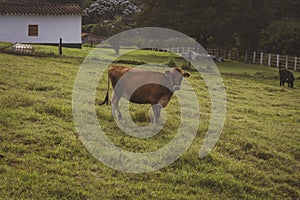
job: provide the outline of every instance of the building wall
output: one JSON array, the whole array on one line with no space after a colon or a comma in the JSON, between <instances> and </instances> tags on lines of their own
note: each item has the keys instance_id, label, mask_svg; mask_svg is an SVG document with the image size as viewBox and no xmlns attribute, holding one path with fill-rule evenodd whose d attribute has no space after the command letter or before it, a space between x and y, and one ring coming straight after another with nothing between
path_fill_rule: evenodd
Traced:
<instances>
[{"instance_id":1,"label":"building wall","mask_svg":"<svg viewBox=\"0 0 300 200\"><path fill-rule=\"evenodd\" d=\"M59 43L59 39L62 38L64 43L71 44L81 44L81 16L0 16L0 41L12 42L31 43L50 44ZM28 36L28 24L38 25L38 36Z\"/></svg>"}]
</instances>

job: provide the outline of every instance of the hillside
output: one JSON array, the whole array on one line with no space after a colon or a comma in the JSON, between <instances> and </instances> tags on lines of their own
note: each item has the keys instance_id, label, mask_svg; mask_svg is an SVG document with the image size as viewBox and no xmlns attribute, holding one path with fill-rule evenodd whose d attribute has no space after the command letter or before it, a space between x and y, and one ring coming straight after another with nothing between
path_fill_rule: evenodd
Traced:
<instances>
[{"instance_id":1,"label":"hillside","mask_svg":"<svg viewBox=\"0 0 300 200\"><path fill-rule=\"evenodd\" d=\"M0 199L260 199L300 199L300 86L299 73L294 73L296 78L294 89L279 86L278 73L277 69L229 61L224 63L218 63L226 89L227 101L227 115L224 128L217 145L211 153L203 159L198 158L199 149L206 133L210 114L210 101L208 92L202 79L192 70L190 80L200 103L201 122L195 139L190 148L176 161L167 167L157 171L143 174L133 174L116 171L96 160L86 149L82 143L74 126L72 110L72 94L74 82L81 63L89 50L84 47L82 55L79 50L65 49L66 57L35 57L0 54L0 177ZM172 124L177 102L174 98L166 110L171 113L171 118L162 132L153 139L143 140L124 135L113 122L110 112L110 106L96 106L97 115L109 138L120 147L137 152L151 151L163 146L175 135L172 131L176 126ZM147 107L132 105L132 118L142 124L148 120ZM139 56L142 62L153 58L164 62L168 59L165 54L153 53ZM104 99L107 84L105 80L99 83L96 102Z\"/></svg>"}]
</instances>

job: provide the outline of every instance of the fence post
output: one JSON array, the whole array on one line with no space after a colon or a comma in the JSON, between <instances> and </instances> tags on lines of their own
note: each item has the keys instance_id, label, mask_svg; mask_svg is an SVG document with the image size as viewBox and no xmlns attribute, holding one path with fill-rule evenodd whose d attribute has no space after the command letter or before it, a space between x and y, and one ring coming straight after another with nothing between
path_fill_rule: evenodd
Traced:
<instances>
[{"instance_id":1,"label":"fence post","mask_svg":"<svg viewBox=\"0 0 300 200\"><path fill-rule=\"evenodd\" d=\"M286 56L286 61L285 68L288 69L288 56Z\"/></svg>"},{"instance_id":2,"label":"fence post","mask_svg":"<svg viewBox=\"0 0 300 200\"><path fill-rule=\"evenodd\" d=\"M172 53L175 53L175 37L173 40L172 49L173 49ZM169 53L169 48L168 51Z\"/></svg>"},{"instance_id":3,"label":"fence post","mask_svg":"<svg viewBox=\"0 0 300 200\"><path fill-rule=\"evenodd\" d=\"M254 50L253 55L253 64L255 64L256 56L256 52Z\"/></svg>"},{"instance_id":4,"label":"fence post","mask_svg":"<svg viewBox=\"0 0 300 200\"><path fill-rule=\"evenodd\" d=\"M297 71L297 57L295 57L295 61L294 70Z\"/></svg>"},{"instance_id":5,"label":"fence post","mask_svg":"<svg viewBox=\"0 0 300 200\"><path fill-rule=\"evenodd\" d=\"M270 68L271 64L271 54L269 52L268 57L268 65Z\"/></svg>"},{"instance_id":6,"label":"fence post","mask_svg":"<svg viewBox=\"0 0 300 200\"><path fill-rule=\"evenodd\" d=\"M62 56L62 38L60 38L59 47L59 55Z\"/></svg>"},{"instance_id":7,"label":"fence post","mask_svg":"<svg viewBox=\"0 0 300 200\"><path fill-rule=\"evenodd\" d=\"M263 52L261 52L260 59L260 65L264 64L263 63Z\"/></svg>"},{"instance_id":8,"label":"fence post","mask_svg":"<svg viewBox=\"0 0 300 200\"><path fill-rule=\"evenodd\" d=\"M188 64L190 69L191 67L191 52L188 52L189 58L189 63Z\"/></svg>"},{"instance_id":9,"label":"fence post","mask_svg":"<svg viewBox=\"0 0 300 200\"><path fill-rule=\"evenodd\" d=\"M280 60L279 56L280 57L278 53L277 55L277 62L276 66L278 69L279 65L279 58Z\"/></svg>"},{"instance_id":10,"label":"fence post","mask_svg":"<svg viewBox=\"0 0 300 200\"><path fill-rule=\"evenodd\" d=\"M247 64L248 58L248 52L246 50L245 55L245 61Z\"/></svg>"}]
</instances>

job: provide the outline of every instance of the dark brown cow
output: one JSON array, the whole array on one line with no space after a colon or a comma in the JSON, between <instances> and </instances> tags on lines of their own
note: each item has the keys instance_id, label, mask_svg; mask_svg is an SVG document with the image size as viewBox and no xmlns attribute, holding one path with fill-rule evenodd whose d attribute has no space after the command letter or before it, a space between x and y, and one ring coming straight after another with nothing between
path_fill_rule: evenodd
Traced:
<instances>
[{"instance_id":1,"label":"dark brown cow","mask_svg":"<svg viewBox=\"0 0 300 200\"><path fill-rule=\"evenodd\" d=\"M114 118L116 109L118 113L118 118L121 119L122 117L121 113L119 109L118 103L121 97L125 98L131 102L139 104L151 104L154 114L154 119L153 123L156 124L160 116L160 112L162 107L166 107L172 96L175 91L180 89L181 82L183 77L188 77L191 75L187 72L184 72L181 68L177 67L171 71L167 70L165 73L149 71L140 70L122 66L113 66L108 69L108 87L106 96L104 101L99 105L108 104L109 102L109 92L110 82L111 80L114 90L114 95L111 102L112 106L112 114Z\"/></svg>"},{"instance_id":2,"label":"dark brown cow","mask_svg":"<svg viewBox=\"0 0 300 200\"><path fill-rule=\"evenodd\" d=\"M288 83L288 87L289 87L293 88L294 84L294 80L295 80L293 73L289 71L286 69L282 69L281 66L281 62L279 62L279 70L280 86L284 86L285 82Z\"/></svg>"}]
</instances>

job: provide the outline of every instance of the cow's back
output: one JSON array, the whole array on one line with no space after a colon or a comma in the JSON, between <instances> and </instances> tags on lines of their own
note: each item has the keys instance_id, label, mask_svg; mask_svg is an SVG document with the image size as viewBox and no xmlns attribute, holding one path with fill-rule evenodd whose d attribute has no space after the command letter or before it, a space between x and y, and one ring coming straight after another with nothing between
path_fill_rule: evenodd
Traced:
<instances>
[{"instance_id":1,"label":"cow's back","mask_svg":"<svg viewBox=\"0 0 300 200\"><path fill-rule=\"evenodd\" d=\"M139 70L126 67L119 66L117 67L111 67L109 70L109 75L111 78L112 84L115 90L115 94L124 97L130 101L134 103L143 104L149 104L153 105L159 103L164 107L167 105L173 93L173 92L168 89L170 83L170 79L164 74L159 72L155 72ZM117 88L115 88L118 81L120 81L117 86Z\"/></svg>"}]
</instances>

